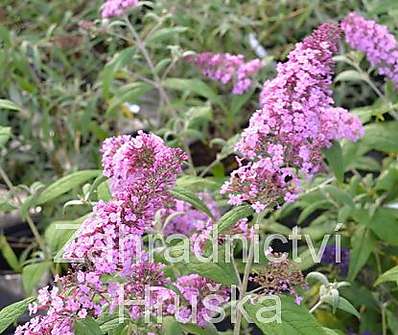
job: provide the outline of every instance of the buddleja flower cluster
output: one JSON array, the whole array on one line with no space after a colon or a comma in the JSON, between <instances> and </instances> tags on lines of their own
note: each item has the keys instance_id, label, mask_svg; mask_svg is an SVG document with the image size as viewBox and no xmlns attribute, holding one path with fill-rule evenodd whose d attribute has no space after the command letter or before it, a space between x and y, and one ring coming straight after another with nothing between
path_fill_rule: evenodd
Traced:
<instances>
[{"instance_id":1,"label":"buddleja flower cluster","mask_svg":"<svg viewBox=\"0 0 398 335\"><path fill-rule=\"evenodd\" d=\"M101 10L101 14L103 18L108 18L117 16L121 16L123 14L129 9L137 6L139 2L139 0L108 0L102 5Z\"/></svg>"},{"instance_id":2,"label":"buddleja flower cluster","mask_svg":"<svg viewBox=\"0 0 398 335\"><path fill-rule=\"evenodd\" d=\"M218 306L228 301L228 291L218 286L212 291L222 299L210 301L210 305L203 304L201 300L206 292L216 284L209 280L196 275L178 277L176 286L181 290L182 308L175 304L179 297L174 290L165 287L173 283L164 274L164 265L151 262L148 255L142 247L142 236L153 229L156 213L168 212L175 207L175 202L169 192L181 170L181 166L186 156L181 149L167 147L159 137L141 132L136 137L122 136L106 140L102 146L104 175L108 177L113 199L108 202L101 201L97 203L91 215L85 220L73 241L66 246L64 257L73 262L81 261L75 264L67 275L56 279L57 286L40 290L37 302L30 307L31 314L41 313L25 325L18 327L16 335L50 334L57 335L73 334L75 319L82 319L88 316L97 317L105 313L112 313L120 306L124 307L132 320L140 320L146 311L155 314L161 308L162 314L174 314L182 322L188 322L194 309L198 312L197 323L204 326L207 322L204 316L211 316L209 305ZM151 325L152 329L154 335L158 325ZM133 301L142 302L139 304L129 303ZM108 280L116 276L117 280ZM150 287L149 296L146 288ZM192 302L197 303L194 308Z\"/></svg>"},{"instance_id":3,"label":"buddleja flower cluster","mask_svg":"<svg viewBox=\"0 0 398 335\"><path fill-rule=\"evenodd\" d=\"M365 53L370 63L377 68L380 74L386 76L393 81L396 87L398 87L398 43L393 35L389 32L387 27L379 24L372 20L368 20L356 13L351 13L342 21L341 26L345 34L346 40L351 47Z\"/></svg>"},{"instance_id":4,"label":"buddleja flower cluster","mask_svg":"<svg viewBox=\"0 0 398 335\"><path fill-rule=\"evenodd\" d=\"M287 62L278 65L276 78L265 83L260 98L260 109L251 117L249 127L243 131L240 141L236 144L236 150L242 156L238 160L240 167L232 173L231 178L223 187L222 192L229 194L229 200L234 206L248 201L256 211L261 211L265 208L296 199L300 189L299 175L311 176L322 168L322 149L329 147L334 140L345 139L354 141L361 137L364 131L359 119L342 108L334 108L331 88L333 68L332 56L337 50L340 31L338 26L331 24L323 24L302 42L297 44L294 50L289 54Z\"/></svg>"},{"instance_id":5,"label":"buddleja flower cluster","mask_svg":"<svg viewBox=\"0 0 398 335\"><path fill-rule=\"evenodd\" d=\"M239 95L243 94L251 88L253 82L252 77L263 67L261 60L256 59L246 62L243 55L234 55L227 53L217 53L206 52L191 56L186 57L187 61L196 65L201 71L203 75L213 80L218 81L224 85L232 82L232 94Z\"/></svg>"}]
</instances>

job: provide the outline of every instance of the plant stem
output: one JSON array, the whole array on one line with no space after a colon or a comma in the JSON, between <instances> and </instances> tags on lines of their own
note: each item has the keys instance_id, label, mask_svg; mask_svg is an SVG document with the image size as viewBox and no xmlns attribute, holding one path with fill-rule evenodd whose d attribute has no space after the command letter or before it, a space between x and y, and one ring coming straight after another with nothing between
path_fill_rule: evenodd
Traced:
<instances>
[{"instance_id":1,"label":"plant stem","mask_svg":"<svg viewBox=\"0 0 398 335\"><path fill-rule=\"evenodd\" d=\"M165 103L172 114L174 118L177 118L177 113L172 105L169 97L162 85L162 82L156 71L154 64L147 50L144 42L133 26L129 20L127 16L125 16L124 19L127 27L131 33L135 42L136 42L138 48L141 52L151 72L154 81L154 85L158 91L161 101ZM190 151L189 146L184 139L180 139L183 145L184 150L187 154L191 172L196 176L196 171L193 164L192 156Z\"/></svg>"},{"instance_id":2,"label":"plant stem","mask_svg":"<svg viewBox=\"0 0 398 335\"><path fill-rule=\"evenodd\" d=\"M249 277L251 270L252 265L254 256L254 236L250 244L248 257L244 272L243 279L240 286L239 291L239 299L241 300L245 297L247 290L248 283ZM236 318L236 322L234 326L234 330L233 334L235 335L239 335L240 333L242 318L242 314L241 314L239 309L238 308ZM261 220L265 213L261 213L256 215L255 225L257 225Z\"/></svg>"},{"instance_id":3,"label":"plant stem","mask_svg":"<svg viewBox=\"0 0 398 335\"><path fill-rule=\"evenodd\" d=\"M320 299L310 310L310 311L308 312L312 314L320 305L321 307L322 302Z\"/></svg>"},{"instance_id":4,"label":"plant stem","mask_svg":"<svg viewBox=\"0 0 398 335\"><path fill-rule=\"evenodd\" d=\"M387 335L387 325L385 309L386 308L385 304L382 304L381 306L382 322L382 333L383 335Z\"/></svg>"},{"instance_id":5,"label":"plant stem","mask_svg":"<svg viewBox=\"0 0 398 335\"><path fill-rule=\"evenodd\" d=\"M171 112L176 116L176 111L172 108L170 100L167 94L162 86L161 81L156 71L155 67L145 46L145 44L129 20L128 17L124 17L124 20L135 41L145 60L150 70L154 80L156 84L156 87L162 100L166 102L169 107Z\"/></svg>"},{"instance_id":6,"label":"plant stem","mask_svg":"<svg viewBox=\"0 0 398 335\"><path fill-rule=\"evenodd\" d=\"M44 242L41 237L40 233L38 231L29 213L27 213L26 218L26 222L27 222L34 237L36 241L44 253L45 251L45 246ZM8 176L2 167L1 165L0 167L0 175L4 181L10 191L13 192L14 188L15 188ZM21 206L23 202L22 201L19 196L15 192L15 199L16 199L19 206Z\"/></svg>"},{"instance_id":7,"label":"plant stem","mask_svg":"<svg viewBox=\"0 0 398 335\"><path fill-rule=\"evenodd\" d=\"M253 240L250 244L249 254L245 268L244 275L242 282L239 289L240 295L240 301L246 294L248 284L248 280L253 260L254 252L254 245ZM242 320L242 315L238 309L237 312L236 322L234 326L234 335L239 335L240 333L241 324Z\"/></svg>"}]
</instances>

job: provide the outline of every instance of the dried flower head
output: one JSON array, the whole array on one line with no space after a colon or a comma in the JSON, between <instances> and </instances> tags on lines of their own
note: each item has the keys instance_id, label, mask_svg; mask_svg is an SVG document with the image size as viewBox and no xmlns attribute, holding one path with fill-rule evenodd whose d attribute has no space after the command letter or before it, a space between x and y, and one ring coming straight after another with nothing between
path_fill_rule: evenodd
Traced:
<instances>
[{"instance_id":1,"label":"dried flower head","mask_svg":"<svg viewBox=\"0 0 398 335\"><path fill-rule=\"evenodd\" d=\"M273 259L265 266L266 267L251 279L262 288L260 292L267 295L287 294L297 296L296 287L304 287L305 283L304 277L301 271L295 263L289 260L285 254L277 253L271 253Z\"/></svg>"}]
</instances>

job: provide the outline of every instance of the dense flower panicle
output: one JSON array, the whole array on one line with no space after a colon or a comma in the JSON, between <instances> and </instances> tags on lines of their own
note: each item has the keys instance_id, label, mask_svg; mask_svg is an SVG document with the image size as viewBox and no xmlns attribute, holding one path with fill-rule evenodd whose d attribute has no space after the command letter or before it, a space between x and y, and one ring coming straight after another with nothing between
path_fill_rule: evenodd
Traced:
<instances>
[{"instance_id":1,"label":"dense flower panicle","mask_svg":"<svg viewBox=\"0 0 398 335\"><path fill-rule=\"evenodd\" d=\"M73 272L59 279L61 285L60 289L53 287L48 295L44 289L39 296L39 306L32 305L31 309L33 314L40 310L47 314L39 315L17 330L17 335L54 334L73 334L74 321L78 318L84 318L88 315L96 317L107 307L113 308L123 302L117 293L118 282L104 281L102 276L116 276L123 281L124 297L129 301L143 298L145 284L155 287L150 304L154 313L157 301L172 297L174 293L163 286L170 282L165 278L162 265L149 262L147 253L141 249L141 235L151 231L157 211L167 211L169 205L174 203L174 199L168 193L182 169L181 165L186 156L180 149L168 148L159 137L141 132L136 137L122 136L106 140L102 146L104 174L109 177L113 199L108 202L99 201L90 215L82 224L76 236L65 248L64 257L72 262L84 261L84 271L74 268ZM130 312L131 318L139 318L142 312L142 306L132 306Z\"/></svg>"},{"instance_id":2,"label":"dense flower panicle","mask_svg":"<svg viewBox=\"0 0 398 335\"><path fill-rule=\"evenodd\" d=\"M31 315L46 311L46 315L38 315L33 318L27 323L17 328L15 334L18 335L41 335L45 334L58 335L74 335L74 321L77 319L83 319L89 316L98 316L102 310L101 305L104 301L95 302L93 291L90 287L92 283L96 284L98 279L86 274L87 280L84 278L77 279L84 275L81 271L75 274L70 274L56 280L60 288L55 286L52 288L46 287L39 290L37 301L29 306L29 310Z\"/></svg>"},{"instance_id":3,"label":"dense flower panicle","mask_svg":"<svg viewBox=\"0 0 398 335\"><path fill-rule=\"evenodd\" d=\"M222 186L221 192L229 194L229 203L232 205L239 205L245 202L249 202L255 211L259 212L263 211L266 207L271 206L275 203L281 203L284 201L294 201L296 198L296 193L299 186L300 182L296 176L294 170L290 168L275 167L269 158L265 158L254 162L250 162L245 165L241 165L240 167L232 172L230 180Z\"/></svg>"},{"instance_id":4,"label":"dense flower panicle","mask_svg":"<svg viewBox=\"0 0 398 335\"><path fill-rule=\"evenodd\" d=\"M223 287L219 284L211 280L196 274L192 274L177 278L176 286L181 294L183 301L180 302L180 306L169 306L168 310L175 313L176 318L181 322L186 323L193 323L192 317L196 317L196 322L199 326L203 327L207 325L210 318L214 317L216 313L216 309L223 305L229 301L229 290ZM196 315L192 315L193 310L197 311ZM171 310L175 307L179 307L175 310Z\"/></svg>"},{"instance_id":5,"label":"dense flower panicle","mask_svg":"<svg viewBox=\"0 0 398 335\"><path fill-rule=\"evenodd\" d=\"M332 57L337 48L340 32L338 26L331 24L323 24L313 34L306 38L289 54L287 62L277 65L278 74L276 78L265 83L260 98L260 108L250 119L249 127L244 130L236 148L245 163L239 161L240 167L223 187L222 192L229 194L231 204L237 205L245 201L250 203L257 212L268 206L281 204L281 200L288 201L294 200L300 191L298 175L311 176L322 168L322 149L329 147L334 140L345 138L354 141L363 135L363 128L358 118L341 108L334 108L331 87L334 61Z\"/></svg>"},{"instance_id":6,"label":"dense flower panicle","mask_svg":"<svg viewBox=\"0 0 398 335\"><path fill-rule=\"evenodd\" d=\"M141 241L140 237L146 229L149 229L151 222L148 223L133 215L131 210L127 212L130 209L123 207L122 201L103 202L101 201L94 207L93 212L82 224L78 232L77 237L66 246L64 254L64 258L74 262L83 259L85 263L90 264L98 274L110 274L119 271L126 274L130 272L131 263L135 261L138 262L146 257L141 250Z\"/></svg>"},{"instance_id":7,"label":"dense flower panicle","mask_svg":"<svg viewBox=\"0 0 398 335\"><path fill-rule=\"evenodd\" d=\"M112 177L115 169L113 158L119 148L124 144L132 140L132 137L128 135L122 135L120 136L107 138L103 143L101 147L102 160L103 172L104 176L108 177L108 178Z\"/></svg>"},{"instance_id":8,"label":"dense flower panicle","mask_svg":"<svg viewBox=\"0 0 398 335\"><path fill-rule=\"evenodd\" d=\"M174 291L164 287L172 282L169 279L165 277L163 264L147 262L133 264L131 274L126 278L126 282L122 286L116 282L109 283L108 293L110 298L110 311L113 311L120 306L120 302L139 301L144 301L146 304L132 304L129 308L130 317L134 320L138 320L143 316L145 309L151 313L156 313L157 309L162 307L165 302L169 303L173 299L175 295ZM167 314L167 310L161 310L163 315Z\"/></svg>"},{"instance_id":9,"label":"dense flower panicle","mask_svg":"<svg viewBox=\"0 0 398 335\"><path fill-rule=\"evenodd\" d=\"M106 2L102 5L101 10L101 14L103 18L108 18L117 16L121 16L123 14L129 9L135 7L139 4L139 0L106 0Z\"/></svg>"},{"instance_id":10,"label":"dense flower panicle","mask_svg":"<svg viewBox=\"0 0 398 335\"><path fill-rule=\"evenodd\" d=\"M239 95L244 93L252 87L252 78L263 66L261 60L256 59L246 62L243 55L234 55L227 53L217 53L205 52L192 56L185 57L187 61L196 65L206 77L224 84L232 83L232 94Z\"/></svg>"},{"instance_id":11,"label":"dense flower panicle","mask_svg":"<svg viewBox=\"0 0 398 335\"><path fill-rule=\"evenodd\" d=\"M102 150L105 155L103 162L104 166L110 179L111 190L112 194L116 199L128 202L130 207L140 207L144 202L147 208L141 208L141 210L155 211L162 207L169 196L167 191L171 188L175 181L177 176L182 170L181 164L187 157L185 153L180 149L167 147L161 138L152 134L146 134L140 130L137 137L126 140L126 136L109 140L104 145Z\"/></svg>"},{"instance_id":12,"label":"dense flower panicle","mask_svg":"<svg viewBox=\"0 0 398 335\"><path fill-rule=\"evenodd\" d=\"M370 63L377 68L380 74L384 75L394 82L396 87L398 87L398 43L393 34L391 34L386 26L378 24L372 20L368 20L356 13L350 13L341 23L342 30L344 31L346 40L351 47L365 53Z\"/></svg>"}]
</instances>

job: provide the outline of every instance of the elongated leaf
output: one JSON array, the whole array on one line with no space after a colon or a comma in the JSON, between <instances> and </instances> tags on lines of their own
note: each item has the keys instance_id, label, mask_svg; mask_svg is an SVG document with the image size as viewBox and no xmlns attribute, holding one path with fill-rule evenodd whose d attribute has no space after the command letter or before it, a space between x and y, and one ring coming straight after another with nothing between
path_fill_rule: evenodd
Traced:
<instances>
[{"instance_id":1,"label":"elongated leaf","mask_svg":"<svg viewBox=\"0 0 398 335\"><path fill-rule=\"evenodd\" d=\"M102 172L99 170L86 170L82 171L75 172L60 179L50 185L40 193L38 197L34 201L34 205L40 205L50 201L68 192L72 189L89 180L98 176Z\"/></svg>"},{"instance_id":2,"label":"elongated leaf","mask_svg":"<svg viewBox=\"0 0 398 335\"><path fill-rule=\"evenodd\" d=\"M231 101L230 107L230 111L231 115L235 117L240 113L241 109L249 100L252 97L254 90L251 90L246 93L241 95L233 95Z\"/></svg>"},{"instance_id":3,"label":"elongated leaf","mask_svg":"<svg viewBox=\"0 0 398 335\"><path fill-rule=\"evenodd\" d=\"M11 135L11 128L9 127L4 127L0 126L0 148L4 147L7 142L9 139Z\"/></svg>"},{"instance_id":4,"label":"elongated leaf","mask_svg":"<svg viewBox=\"0 0 398 335\"><path fill-rule=\"evenodd\" d=\"M388 282L396 282L398 286L398 266L395 266L379 276L374 285L380 285L381 283Z\"/></svg>"},{"instance_id":5,"label":"elongated leaf","mask_svg":"<svg viewBox=\"0 0 398 335\"><path fill-rule=\"evenodd\" d=\"M45 274L47 273L51 266L51 262L40 262L42 263L38 263L30 264L24 267L22 271L22 281L25 292L29 295L33 293L34 290L38 285L42 279Z\"/></svg>"},{"instance_id":6,"label":"elongated leaf","mask_svg":"<svg viewBox=\"0 0 398 335\"><path fill-rule=\"evenodd\" d=\"M366 79L366 77L359 72L354 70L347 70L338 74L335 79L335 82L342 81L365 81Z\"/></svg>"},{"instance_id":7,"label":"elongated leaf","mask_svg":"<svg viewBox=\"0 0 398 335\"><path fill-rule=\"evenodd\" d=\"M218 252L218 257L216 257L216 262L211 261L209 262L204 262L198 259L193 256L191 258L191 262L186 265L189 271L199 274L204 277L208 278L220 283L227 285L236 285L240 282L236 275L232 262L229 260L226 261L225 256L225 249L221 247L219 249L217 244Z\"/></svg>"},{"instance_id":8,"label":"elongated leaf","mask_svg":"<svg viewBox=\"0 0 398 335\"><path fill-rule=\"evenodd\" d=\"M355 207L355 204L350 194L347 192L339 188L332 185L327 185L323 187L322 187L321 191L336 201L336 202L342 206L347 205L351 207Z\"/></svg>"},{"instance_id":9,"label":"elongated leaf","mask_svg":"<svg viewBox=\"0 0 398 335\"><path fill-rule=\"evenodd\" d=\"M97 189L98 198L99 200L108 201L110 200L112 196L110 191L109 188L108 181L105 181L100 184Z\"/></svg>"},{"instance_id":10,"label":"elongated leaf","mask_svg":"<svg viewBox=\"0 0 398 335\"><path fill-rule=\"evenodd\" d=\"M333 172L335 176L338 181L343 182L344 178L344 163L342 151L341 147L339 143L340 142L335 141L331 147L324 151L329 166Z\"/></svg>"},{"instance_id":11,"label":"elongated leaf","mask_svg":"<svg viewBox=\"0 0 398 335\"><path fill-rule=\"evenodd\" d=\"M186 189L175 187L171 192L172 195L176 198L186 202L192 205L192 206L208 215L210 218L214 218L211 212L204 202L192 192L191 192Z\"/></svg>"},{"instance_id":12,"label":"elongated leaf","mask_svg":"<svg viewBox=\"0 0 398 335\"><path fill-rule=\"evenodd\" d=\"M95 320L89 317L89 318L84 319L80 320L76 320L75 325L75 335L102 335L103 333L100 327L99 326L95 321Z\"/></svg>"},{"instance_id":13,"label":"elongated leaf","mask_svg":"<svg viewBox=\"0 0 398 335\"><path fill-rule=\"evenodd\" d=\"M168 39L188 30L188 28L179 26L179 27L162 28L157 30L146 38L146 44L155 43L157 43L163 40Z\"/></svg>"},{"instance_id":14,"label":"elongated leaf","mask_svg":"<svg viewBox=\"0 0 398 335\"><path fill-rule=\"evenodd\" d=\"M398 121L392 121L388 122L378 123L373 123L365 127L365 135L361 142L371 149L373 149L388 153L398 153Z\"/></svg>"},{"instance_id":15,"label":"elongated leaf","mask_svg":"<svg viewBox=\"0 0 398 335\"><path fill-rule=\"evenodd\" d=\"M172 317L168 316L163 319L162 327L163 325L163 330L162 334L167 335L182 335L183 333L183 331L181 325Z\"/></svg>"},{"instance_id":16,"label":"elongated leaf","mask_svg":"<svg viewBox=\"0 0 398 335\"><path fill-rule=\"evenodd\" d=\"M13 250L7 241L6 237L2 234L0 237L0 249L4 258L12 269L16 272L20 272L21 270L21 266L16 255L15 254Z\"/></svg>"},{"instance_id":17,"label":"elongated leaf","mask_svg":"<svg viewBox=\"0 0 398 335\"><path fill-rule=\"evenodd\" d=\"M197 191L195 192L206 190L204 189L209 189L211 190L216 189L219 185L218 183L214 181L207 178L198 177L198 176L185 175L179 178L178 178L176 182L176 186L179 188L187 188L191 190L192 191Z\"/></svg>"},{"instance_id":18,"label":"elongated leaf","mask_svg":"<svg viewBox=\"0 0 398 335\"><path fill-rule=\"evenodd\" d=\"M322 328L325 333L325 335L344 335L346 334L340 331L341 330L336 330L328 328L322 327L324 328Z\"/></svg>"},{"instance_id":19,"label":"elongated leaf","mask_svg":"<svg viewBox=\"0 0 398 335\"><path fill-rule=\"evenodd\" d=\"M331 205L330 201L326 200L320 200L306 206L300 214L298 219L298 223L300 224L304 222L304 220L308 218L311 214L317 210L322 209L326 209L331 207Z\"/></svg>"},{"instance_id":20,"label":"elongated leaf","mask_svg":"<svg viewBox=\"0 0 398 335\"><path fill-rule=\"evenodd\" d=\"M45 231L44 237L47 244L52 252L55 253L59 251L69 240L73 234L75 230L56 229L61 225L76 225L77 230L77 226L74 220L68 221L57 221L53 222L49 225Z\"/></svg>"},{"instance_id":21,"label":"elongated leaf","mask_svg":"<svg viewBox=\"0 0 398 335\"><path fill-rule=\"evenodd\" d=\"M24 314L27 309L29 304L36 300L33 296L23 300L15 303L4 308L0 311L0 333L4 332L9 326L15 322Z\"/></svg>"},{"instance_id":22,"label":"elongated leaf","mask_svg":"<svg viewBox=\"0 0 398 335\"><path fill-rule=\"evenodd\" d=\"M103 94L106 99L108 99L110 95L111 85L113 79L117 71L127 64L132 58L135 52L135 49L131 47L123 50L119 53L115 55L113 59L106 65L100 76L102 80L102 84Z\"/></svg>"},{"instance_id":23,"label":"elongated leaf","mask_svg":"<svg viewBox=\"0 0 398 335\"><path fill-rule=\"evenodd\" d=\"M377 235L377 237L386 242L392 245L398 246L398 220L394 213L394 209L382 208L378 208L370 221L369 226L373 232Z\"/></svg>"},{"instance_id":24,"label":"elongated leaf","mask_svg":"<svg viewBox=\"0 0 398 335\"><path fill-rule=\"evenodd\" d=\"M174 78L170 78L163 81L163 85L168 88L177 90L182 91L186 91L193 92L203 97L208 98L212 102L220 106L225 109L225 107L220 97L216 94L212 88L202 81L198 79L186 79Z\"/></svg>"},{"instance_id":25,"label":"elongated leaf","mask_svg":"<svg viewBox=\"0 0 398 335\"><path fill-rule=\"evenodd\" d=\"M393 335L398 335L398 316L396 315L394 315L394 313L388 310L387 309L387 314L386 312L388 324L391 331Z\"/></svg>"},{"instance_id":26,"label":"elongated leaf","mask_svg":"<svg viewBox=\"0 0 398 335\"><path fill-rule=\"evenodd\" d=\"M348 300L343 297L340 296L338 300L337 308L349 313L355 316L359 319L360 319L360 314L355 308ZM326 302L330 304L334 303L326 297L325 302Z\"/></svg>"},{"instance_id":27,"label":"elongated leaf","mask_svg":"<svg viewBox=\"0 0 398 335\"><path fill-rule=\"evenodd\" d=\"M134 102L135 103L146 93L152 89L151 85L144 83L135 83L135 85L125 92L119 94L115 93L115 97L112 99L109 107L105 113L106 117L112 116L116 116L115 111L118 108L124 103L130 103Z\"/></svg>"},{"instance_id":28,"label":"elongated leaf","mask_svg":"<svg viewBox=\"0 0 398 335\"><path fill-rule=\"evenodd\" d=\"M11 101L6 99L0 99L0 109L5 109L9 110L18 111L21 109L18 105Z\"/></svg>"},{"instance_id":29,"label":"elongated leaf","mask_svg":"<svg viewBox=\"0 0 398 335\"><path fill-rule=\"evenodd\" d=\"M263 308L271 308L275 306L275 302L268 299L260 303L255 304L247 303L244 306L245 309L256 324L263 332L264 334L271 335L288 335L292 334L299 335L325 335L323 328L318 323L315 318L311 315L305 307L296 304L292 297L280 296L281 303L280 324L276 321L270 322L277 312L277 310L260 310ZM267 322L262 322L258 317L261 313L261 317L265 318Z\"/></svg>"},{"instance_id":30,"label":"elongated leaf","mask_svg":"<svg viewBox=\"0 0 398 335\"><path fill-rule=\"evenodd\" d=\"M204 328L198 326L193 324L180 324L182 329L185 331L195 335L217 335L219 334L217 330L213 324L210 324Z\"/></svg>"},{"instance_id":31,"label":"elongated leaf","mask_svg":"<svg viewBox=\"0 0 398 335\"><path fill-rule=\"evenodd\" d=\"M217 224L218 233L220 233L224 231L235 224L235 223L241 219L246 218L253 214L254 212L252 208L248 205L242 205L240 206L234 207L234 208L223 215L220 219Z\"/></svg>"},{"instance_id":32,"label":"elongated leaf","mask_svg":"<svg viewBox=\"0 0 398 335\"><path fill-rule=\"evenodd\" d=\"M365 264L374 249L375 245L375 240L370 231L367 227L359 227L352 237L351 240L352 251L351 251L349 268L348 279L349 281L353 281L359 272Z\"/></svg>"}]
</instances>

